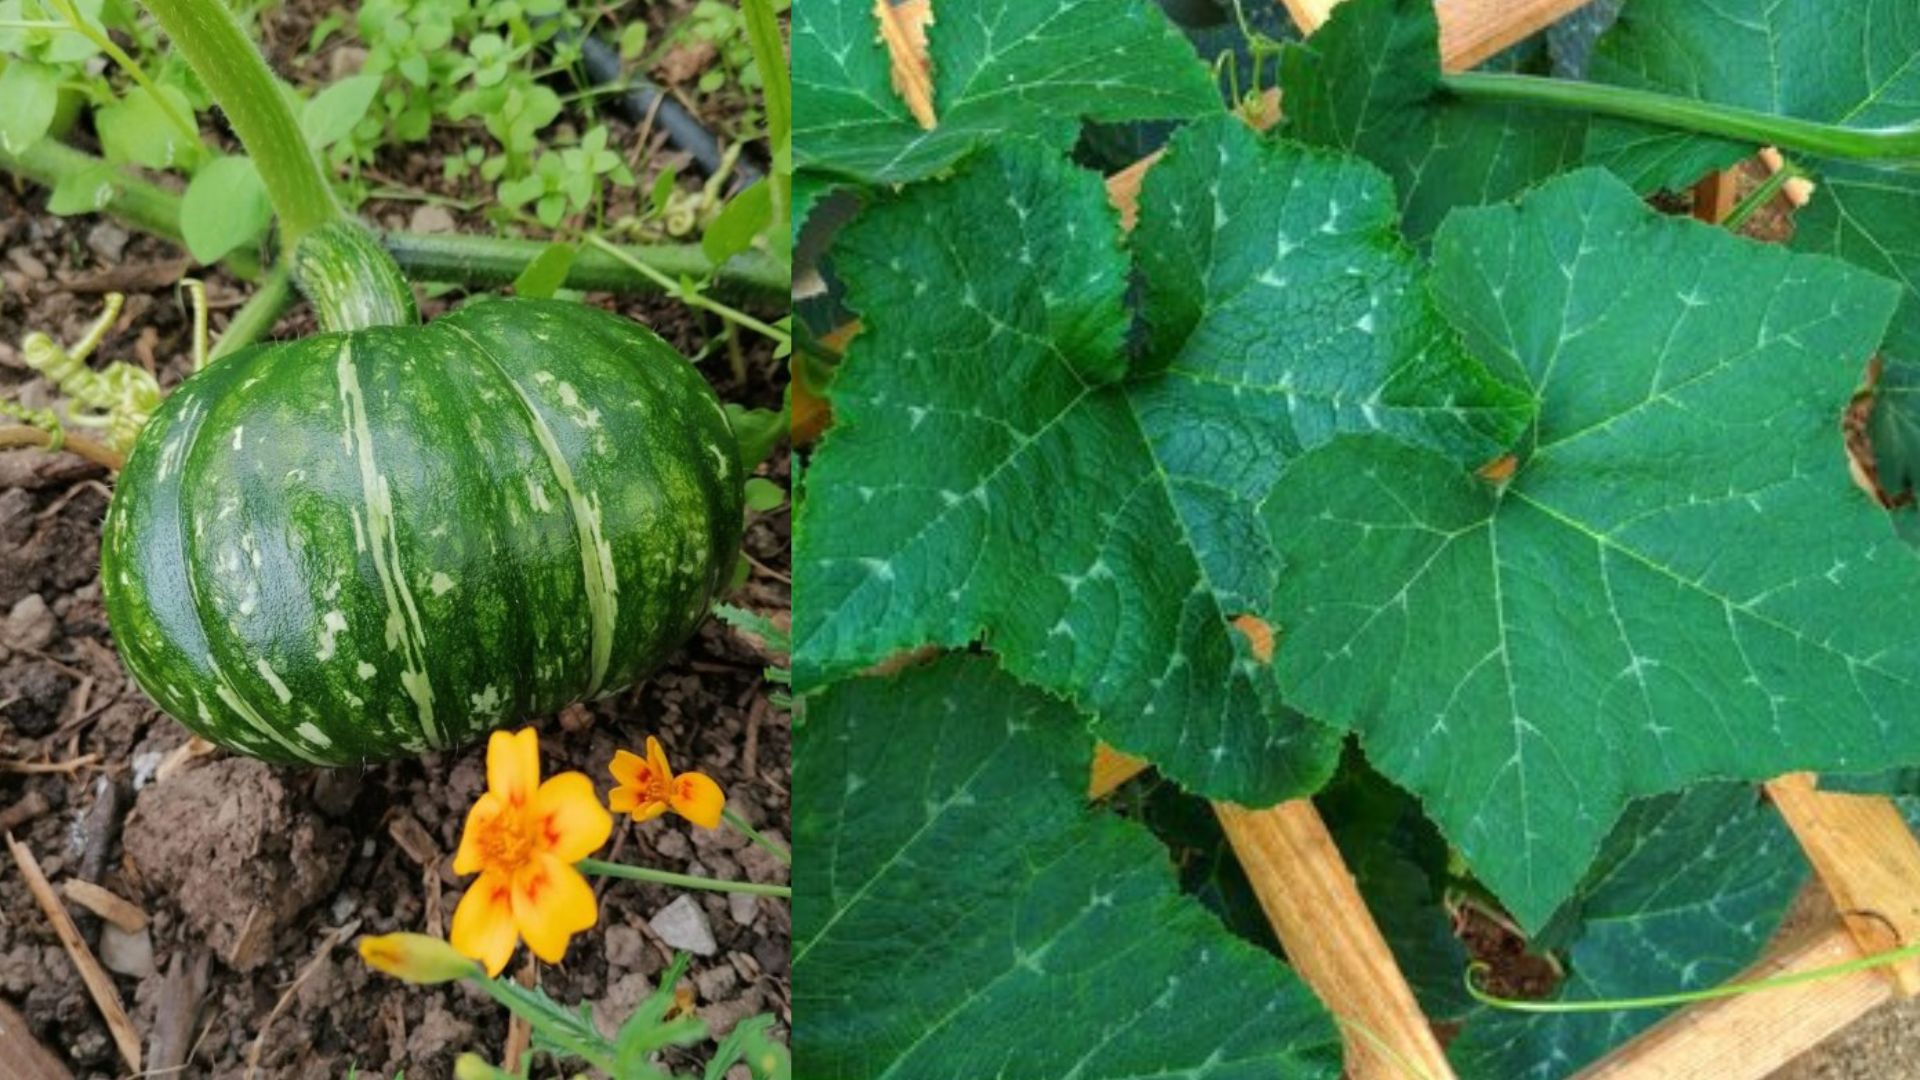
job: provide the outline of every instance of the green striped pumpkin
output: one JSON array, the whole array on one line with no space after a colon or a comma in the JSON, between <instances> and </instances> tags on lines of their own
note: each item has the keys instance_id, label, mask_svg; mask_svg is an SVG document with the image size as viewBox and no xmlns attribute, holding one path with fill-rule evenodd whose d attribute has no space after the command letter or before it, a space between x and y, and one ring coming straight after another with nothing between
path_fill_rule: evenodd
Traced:
<instances>
[{"instance_id":1,"label":"green striped pumpkin","mask_svg":"<svg viewBox=\"0 0 1920 1080\"><path fill-rule=\"evenodd\" d=\"M722 405L687 360L653 334L626 320L579 304L531 300L476 303L425 326L379 326L242 350L189 379L159 409L130 455L111 502L103 537L103 586L112 629L128 667L151 697L186 726L220 745L268 760L340 765L459 745L496 726L620 689L653 669L697 627L733 562L743 530L743 467Z\"/></svg>"}]
</instances>

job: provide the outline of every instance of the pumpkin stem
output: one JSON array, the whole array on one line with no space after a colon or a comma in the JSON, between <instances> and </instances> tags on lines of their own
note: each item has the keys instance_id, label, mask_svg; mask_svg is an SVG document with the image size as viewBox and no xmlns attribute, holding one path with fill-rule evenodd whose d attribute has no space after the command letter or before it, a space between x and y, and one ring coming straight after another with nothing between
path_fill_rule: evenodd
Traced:
<instances>
[{"instance_id":1,"label":"pumpkin stem","mask_svg":"<svg viewBox=\"0 0 1920 1080\"><path fill-rule=\"evenodd\" d=\"M354 219L343 217L310 232L293 251L291 262L294 280L314 308L323 331L348 331L377 326L413 325L420 322L414 296L398 265L370 230Z\"/></svg>"},{"instance_id":2,"label":"pumpkin stem","mask_svg":"<svg viewBox=\"0 0 1920 1080\"><path fill-rule=\"evenodd\" d=\"M226 4L219 0L146 0L145 4L220 107L257 168L279 220L283 248L291 251L308 232L344 215L318 159L291 110L283 88Z\"/></svg>"}]
</instances>

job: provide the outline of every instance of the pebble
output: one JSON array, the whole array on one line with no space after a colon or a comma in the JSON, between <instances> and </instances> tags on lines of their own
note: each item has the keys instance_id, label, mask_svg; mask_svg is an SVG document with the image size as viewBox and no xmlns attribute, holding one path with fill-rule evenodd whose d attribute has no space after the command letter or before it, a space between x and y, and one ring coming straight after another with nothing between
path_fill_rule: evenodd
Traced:
<instances>
[{"instance_id":1,"label":"pebble","mask_svg":"<svg viewBox=\"0 0 1920 1080\"><path fill-rule=\"evenodd\" d=\"M609 966L615 969L638 969L643 967L647 949L644 937L637 928L624 924L617 924L608 928L605 939L605 948Z\"/></svg>"},{"instance_id":2,"label":"pebble","mask_svg":"<svg viewBox=\"0 0 1920 1080\"><path fill-rule=\"evenodd\" d=\"M432 204L418 206L412 213L409 224L410 231L421 233L442 233L454 231L456 225L455 220L449 211L443 207Z\"/></svg>"},{"instance_id":3,"label":"pebble","mask_svg":"<svg viewBox=\"0 0 1920 1080\"><path fill-rule=\"evenodd\" d=\"M153 975L156 970L151 936L146 928L130 933L111 923L102 922L99 940L99 959L106 968L120 975L138 979Z\"/></svg>"},{"instance_id":4,"label":"pebble","mask_svg":"<svg viewBox=\"0 0 1920 1080\"><path fill-rule=\"evenodd\" d=\"M686 951L699 956L713 956L719 949L705 913L691 897L682 895L649 919L649 925L658 937L671 948Z\"/></svg>"},{"instance_id":5,"label":"pebble","mask_svg":"<svg viewBox=\"0 0 1920 1080\"><path fill-rule=\"evenodd\" d=\"M686 836L676 829L669 828L652 838L653 847L661 855L672 860L685 860L691 856L692 849Z\"/></svg>"},{"instance_id":6,"label":"pebble","mask_svg":"<svg viewBox=\"0 0 1920 1080\"><path fill-rule=\"evenodd\" d=\"M41 650L52 641L57 629L55 617L40 594L29 594L14 604L7 616L4 626L4 641L9 648L20 650Z\"/></svg>"},{"instance_id":7,"label":"pebble","mask_svg":"<svg viewBox=\"0 0 1920 1080\"><path fill-rule=\"evenodd\" d=\"M735 924L743 928L750 927L757 916L759 905L757 896L744 893L728 893L727 900L729 913Z\"/></svg>"},{"instance_id":8,"label":"pebble","mask_svg":"<svg viewBox=\"0 0 1920 1080\"><path fill-rule=\"evenodd\" d=\"M131 238L127 231L109 221L103 221L91 227L86 236L87 248L103 263L110 264L119 263Z\"/></svg>"},{"instance_id":9,"label":"pebble","mask_svg":"<svg viewBox=\"0 0 1920 1080\"><path fill-rule=\"evenodd\" d=\"M50 276L46 265L23 248L15 247L8 251L8 257L19 271L30 281L44 281Z\"/></svg>"}]
</instances>

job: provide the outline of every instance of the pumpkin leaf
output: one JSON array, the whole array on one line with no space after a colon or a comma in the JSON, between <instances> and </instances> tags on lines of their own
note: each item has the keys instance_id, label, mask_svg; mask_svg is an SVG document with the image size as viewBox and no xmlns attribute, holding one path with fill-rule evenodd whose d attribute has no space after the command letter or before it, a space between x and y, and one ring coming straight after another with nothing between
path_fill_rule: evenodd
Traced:
<instances>
[{"instance_id":1,"label":"pumpkin leaf","mask_svg":"<svg viewBox=\"0 0 1920 1080\"><path fill-rule=\"evenodd\" d=\"M1901 283L1902 301L1881 350L1885 367L1876 388L1871 430L1880 483L1891 492L1911 491L1920 479L1920 173L1896 167L1825 163L1814 199L1794 215L1793 248L1835 255ZM1910 523L1916 512L1910 507L1899 514Z\"/></svg>"},{"instance_id":2,"label":"pumpkin leaf","mask_svg":"<svg viewBox=\"0 0 1920 1080\"><path fill-rule=\"evenodd\" d=\"M119 171L102 161L61 177L48 199L47 208L50 213L63 216L99 212L109 204L119 189Z\"/></svg>"},{"instance_id":3,"label":"pumpkin leaf","mask_svg":"<svg viewBox=\"0 0 1920 1080\"><path fill-rule=\"evenodd\" d=\"M577 246L564 242L554 242L545 247L521 272L512 283L516 296L540 299L550 299L564 284L577 254Z\"/></svg>"},{"instance_id":4,"label":"pumpkin leaf","mask_svg":"<svg viewBox=\"0 0 1920 1080\"><path fill-rule=\"evenodd\" d=\"M52 69L27 60L14 59L0 71L0 100L5 106L0 112L0 152L16 155L22 153L45 136L53 121L58 107L59 93L58 77Z\"/></svg>"},{"instance_id":5,"label":"pumpkin leaf","mask_svg":"<svg viewBox=\"0 0 1920 1080\"><path fill-rule=\"evenodd\" d=\"M1479 205L1506 199L1579 162L1587 126L1586 117L1577 113L1468 102L1442 94L1438 23L1431 0L1345 0L1309 40L1289 45L1282 55L1281 80L1289 136L1311 144L1337 148L1369 159L1392 175L1403 207L1403 226L1410 239L1426 240L1453 207Z\"/></svg>"},{"instance_id":6,"label":"pumpkin leaf","mask_svg":"<svg viewBox=\"0 0 1920 1080\"><path fill-rule=\"evenodd\" d=\"M105 157L114 164L134 163L152 169L192 169L208 151L197 139L189 139L170 117L155 92L143 87L133 87L119 100L98 109L94 115L94 123ZM195 114L184 93L173 86L159 85L156 93L166 98L181 116L191 117Z\"/></svg>"},{"instance_id":7,"label":"pumpkin leaf","mask_svg":"<svg viewBox=\"0 0 1920 1080\"><path fill-rule=\"evenodd\" d=\"M1080 703L1102 737L1204 794L1259 805L1316 788L1333 769L1338 747L1329 732L1285 709L1258 640L1279 567L1258 510L1286 460L1342 431L1392 431L1473 465L1493 457L1524 428L1531 406L1467 355L1432 305L1417 259L1394 237L1389 183L1365 163L1257 137L1226 115L1189 126L1172 143L1144 187L1136 245L1152 349L1133 364L1122 347L1128 267L1100 180L1030 142L973 158L948 181L918 185L866 209L836 240L835 269L864 323L831 387L837 423L815 455L796 529L796 561L809 586L798 595L796 667L803 685L843 675L924 643L960 648L984 636L1010 673ZM1326 329L1308 338L1293 331L1309 312Z\"/></svg>"},{"instance_id":8,"label":"pumpkin leaf","mask_svg":"<svg viewBox=\"0 0 1920 1080\"><path fill-rule=\"evenodd\" d=\"M364 74L343 79L328 86L301 107L300 120L303 133L309 144L316 149L325 149L348 137L366 115L383 83L383 77L375 74Z\"/></svg>"},{"instance_id":9,"label":"pumpkin leaf","mask_svg":"<svg viewBox=\"0 0 1920 1080\"><path fill-rule=\"evenodd\" d=\"M1567 974L1554 1000L1594 1001L1699 989L1722 983L1755 961L1808 876L1808 865L1780 816L1748 784L1714 783L1634 803L1611 833L1577 897L1554 921L1565 924L1564 964ZM1508 1080L1561 1080L1659 1021L1669 1010L1615 1010L1595 1013L1529 1014L1482 1007L1472 1015L1448 1053L1463 1077Z\"/></svg>"},{"instance_id":10,"label":"pumpkin leaf","mask_svg":"<svg viewBox=\"0 0 1920 1080\"><path fill-rule=\"evenodd\" d=\"M1685 0L1633 0L1601 38L1592 58L1591 76L1595 81L1647 88L1803 119L1872 128L1909 122L1920 99L1920 10L1908 0L1859 0L1841 5L1818 0L1720 0L1708 5ZM1589 159L1606 165L1642 191L1685 188L1706 172L1725 168L1753 152L1752 145L1620 121L1594 121L1588 140Z\"/></svg>"},{"instance_id":11,"label":"pumpkin leaf","mask_svg":"<svg viewBox=\"0 0 1920 1080\"><path fill-rule=\"evenodd\" d=\"M968 1080L983 1076L1109 1080L1171 1076L1333 1078L1340 1074L1339 1032L1308 988L1278 961L1227 933L1198 904L1179 894L1164 850L1143 827L1087 806L1084 786L1093 746L1083 721L1065 704L1017 685L981 657L952 656L890 679L843 681L810 700L794 751L796 844L819 855L795 864L794 1011L813 1020L794 1029L796 1075Z\"/></svg>"},{"instance_id":12,"label":"pumpkin leaf","mask_svg":"<svg viewBox=\"0 0 1920 1080\"><path fill-rule=\"evenodd\" d=\"M903 182L936 174L987 141L1027 135L1062 150L1072 146L1083 118L1107 121L1195 117L1219 111L1221 101L1206 67L1152 0L944 0L927 34L937 125L922 129L893 85L887 50L879 39L873 4L864 0L807 0L792 10L793 83L796 97L806 100L793 133L796 169L812 168L863 181Z\"/></svg>"},{"instance_id":13,"label":"pumpkin leaf","mask_svg":"<svg viewBox=\"0 0 1920 1080\"><path fill-rule=\"evenodd\" d=\"M251 160L243 156L218 157L200 170L189 184L181 204L181 229L190 253L202 264L212 264L233 251L259 241L271 222L272 210L264 183Z\"/></svg>"},{"instance_id":14,"label":"pumpkin leaf","mask_svg":"<svg viewBox=\"0 0 1920 1080\"><path fill-rule=\"evenodd\" d=\"M1532 388L1539 422L1510 480L1494 485L1434 453L1372 437L1340 440L1295 462L1265 504L1269 529L1286 564L1277 606L1282 636L1276 663L1293 705L1326 722L1358 729L1374 766L1418 797L1485 884L1531 929L1570 894L1629 799L1712 777L1760 778L1791 769L1851 770L1920 756L1920 727L1899 723L1920 683L1920 561L1850 481L1835 424L1894 309L1895 287L1843 263L1757 244L1695 222L1660 218L1612 175L1590 169L1552 181L1516 205L1457 211L1435 238L1435 281L1441 303L1476 353ZM1727 558L1732 537L1767 537Z\"/></svg>"}]
</instances>

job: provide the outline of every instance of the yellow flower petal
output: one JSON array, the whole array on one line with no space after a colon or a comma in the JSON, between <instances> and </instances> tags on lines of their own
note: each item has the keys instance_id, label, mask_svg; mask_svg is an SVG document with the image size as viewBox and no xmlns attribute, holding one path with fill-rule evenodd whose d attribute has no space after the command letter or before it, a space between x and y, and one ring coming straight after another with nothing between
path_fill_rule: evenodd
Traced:
<instances>
[{"instance_id":1,"label":"yellow flower petal","mask_svg":"<svg viewBox=\"0 0 1920 1080\"><path fill-rule=\"evenodd\" d=\"M657 738L650 735L647 739L647 762L659 780L671 783L673 774L663 749Z\"/></svg>"},{"instance_id":2,"label":"yellow flower petal","mask_svg":"<svg viewBox=\"0 0 1920 1080\"><path fill-rule=\"evenodd\" d=\"M550 855L542 855L516 874L512 890L513 921L519 932L536 956L549 964L562 961L571 936L594 925L598 919L595 897L585 878L571 866Z\"/></svg>"},{"instance_id":3,"label":"yellow flower petal","mask_svg":"<svg viewBox=\"0 0 1920 1080\"><path fill-rule=\"evenodd\" d=\"M725 796L716 782L706 775L696 772L688 772L677 777L671 787L672 808L683 817L703 828L714 828L720 823L725 805Z\"/></svg>"},{"instance_id":4,"label":"yellow flower petal","mask_svg":"<svg viewBox=\"0 0 1920 1080\"><path fill-rule=\"evenodd\" d=\"M462 955L447 942L437 938L415 933L396 933L362 937L357 946L365 963L378 970L411 983L426 985L458 980L478 973L474 961Z\"/></svg>"},{"instance_id":5,"label":"yellow flower petal","mask_svg":"<svg viewBox=\"0 0 1920 1080\"><path fill-rule=\"evenodd\" d=\"M455 874L463 876L476 873L483 869L481 855L478 842L488 823L495 820L504 807L501 799L490 793L483 793L471 808L464 824L460 842L455 855L453 867Z\"/></svg>"},{"instance_id":6,"label":"yellow flower petal","mask_svg":"<svg viewBox=\"0 0 1920 1080\"><path fill-rule=\"evenodd\" d=\"M587 776L578 772L566 772L549 779L540 786L534 802L533 811L543 849L569 865L587 857L605 845L612 831L612 818L600 803L592 783Z\"/></svg>"},{"instance_id":7,"label":"yellow flower petal","mask_svg":"<svg viewBox=\"0 0 1920 1080\"><path fill-rule=\"evenodd\" d=\"M462 954L483 963L489 976L497 976L505 967L511 956L518 938L513 910L512 883L488 872L480 876L461 899L453 917L449 939L454 948Z\"/></svg>"},{"instance_id":8,"label":"yellow flower petal","mask_svg":"<svg viewBox=\"0 0 1920 1080\"><path fill-rule=\"evenodd\" d=\"M652 775L651 768L646 760L626 750L617 750L610 766L610 773L620 786L644 790Z\"/></svg>"},{"instance_id":9,"label":"yellow flower petal","mask_svg":"<svg viewBox=\"0 0 1920 1080\"><path fill-rule=\"evenodd\" d=\"M517 732L494 731L489 741L487 761L488 786L492 793L514 806L523 806L534 797L540 783L540 771L537 733L531 727Z\"/></svg>"},{"instance_id":10,"label":"yellow flower petal","mask_svg":"<svg viewBox=\"0 0 1920 1080\"><path fill-rule=\"evenodd\" d=\"M666 802L659 800L649 800L640 802L629 812L633 822L644 822L659 817L670 808Z\"/></svg>"}]
</instances>

